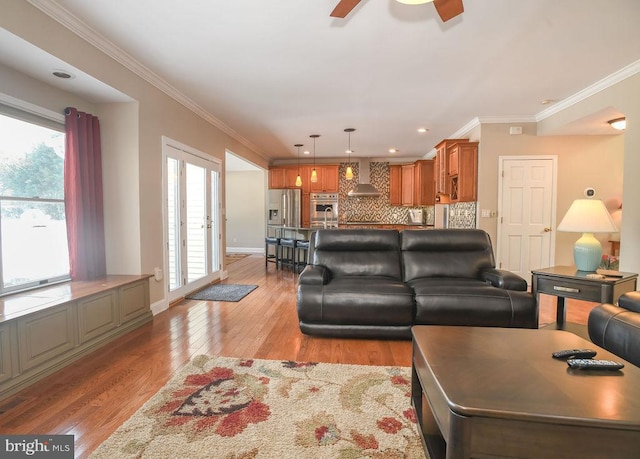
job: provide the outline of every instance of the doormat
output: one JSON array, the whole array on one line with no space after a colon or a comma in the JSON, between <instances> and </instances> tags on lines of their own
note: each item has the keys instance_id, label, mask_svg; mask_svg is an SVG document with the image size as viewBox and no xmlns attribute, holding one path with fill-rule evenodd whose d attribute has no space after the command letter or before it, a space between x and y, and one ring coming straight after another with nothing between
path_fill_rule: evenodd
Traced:
<instances>
[{"instance_id":1,"label":"doormat","mask_svg":"<svg viewBox=\"0 0 640 459\"><path fill-rule=\"evenodd\" d=\"M186 299L233 302L238 302L252 291L258 287L257 285L225 284L215 284L195 292L186 296Z\"/></svg>"}]
</instances>

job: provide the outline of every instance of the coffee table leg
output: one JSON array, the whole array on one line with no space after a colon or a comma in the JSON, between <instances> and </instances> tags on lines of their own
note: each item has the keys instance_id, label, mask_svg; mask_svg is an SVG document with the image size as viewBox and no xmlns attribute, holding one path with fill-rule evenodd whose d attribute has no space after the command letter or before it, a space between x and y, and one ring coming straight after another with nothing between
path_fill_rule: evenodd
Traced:
<instances>
[{"instance_id":1,"label":"coffee table leg","mask_svg":"<svg viewBox=\"0 0 640 459\"><path fill-rule=\"evenodd\" d=\"M556 322L560 327L564 326L566 316L565 303L565 298L558 295L557 299L557 303Z\"/></svg>"},{"instance_id":2,"label":"coffee table leg","mask_svg":"<svg viewBox=\"0 0 640 459\"><path fill-rule=\"evenodd\" d=\"M423 447L427 450L431 459L444 459L446 456L446 444L428 402L426 395L423 390L414 365L412 368L412 403L417 415L418 425L419 432L423 443Z\"/></svg>"}]
</instances>

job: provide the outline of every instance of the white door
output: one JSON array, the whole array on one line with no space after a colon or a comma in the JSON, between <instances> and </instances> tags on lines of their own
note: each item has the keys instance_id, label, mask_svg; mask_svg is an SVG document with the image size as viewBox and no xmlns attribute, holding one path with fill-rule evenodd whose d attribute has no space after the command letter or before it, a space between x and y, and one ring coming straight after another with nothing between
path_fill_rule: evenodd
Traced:
<instances>
[{"instance_id":1,"label":"white door","mask_svg":"<svg viewBox=\"0 0 640 459\"><path fill-rule=\"evenodd\" d=\"M166 240L165 269L167 276L167 288L170 302L220 277L220 251L219 186L220 164L205 158L196 152L174 142L167 140L164 146L165 160L165 236Z\"/></svg>"},{"instance_id":2,"label":"white door","mask_svg":"<svg viewBox=\"0 0 640 459\"><path fill-rule=\"evenodd\" d=\"M555 205L556 171L557 158L554 156L500 157L499 212L497 262L499 268L514 272L530 282L532 269L552 266L555 243L554 228Z\"/></svg>"}]
</instances>

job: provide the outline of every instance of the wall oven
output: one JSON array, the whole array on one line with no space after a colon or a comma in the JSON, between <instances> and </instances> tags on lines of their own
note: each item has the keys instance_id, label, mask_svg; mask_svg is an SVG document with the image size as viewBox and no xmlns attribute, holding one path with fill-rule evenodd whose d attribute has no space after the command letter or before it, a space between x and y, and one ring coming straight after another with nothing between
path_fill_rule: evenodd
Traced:
<instances>
[{"instance_id":1,"label":"wall oven","mask_svg":"<svg viewBox=\"0 0 640 459\"><path fill-rule=\"evenodd\" d=\"M310 193L310 224L311 228L338 227L338 193Z\"/></svg>"}]
</instances>

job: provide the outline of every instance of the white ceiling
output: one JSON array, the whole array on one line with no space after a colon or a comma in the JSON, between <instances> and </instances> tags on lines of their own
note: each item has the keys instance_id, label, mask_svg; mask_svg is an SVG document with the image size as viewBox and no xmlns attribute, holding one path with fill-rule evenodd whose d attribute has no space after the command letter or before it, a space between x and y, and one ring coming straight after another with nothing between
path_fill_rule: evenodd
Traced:
<instances>
[{"instance_id":1,"label":"white ceiling","mask_svg":"<svg viewBox=\"0 0 640 459\"><path fill-rule=\"evenodd\" d=\"M364 0L343 20L328 16L338 0L136 0L115 8L113 0L28 0L35 5L47 4L47 11L70 13L90 28L98 40L108 40L228 127L267 159L294 159L296 142L312 149L310 134L321 134L316 144L317 157L342 157L347 146L346 127L357 128L350 138L354 156L387 157L390 146L401 150L395 156L418 157L427 154L440 139L451 137L476 118L515 122L534 121L551 106L541 104L542 99L564 100L616 72L640 61L640 0L464 0L465 13L443 24L431 4L408 6L392 0ZM614 133L602 120L617 110L613 106L609 112L590 116L588 133ZM586 133L580 126L569 126L566 133ZM418 126L430 129L425 135L416 133Z\"/></svg>"}]
</instances>

